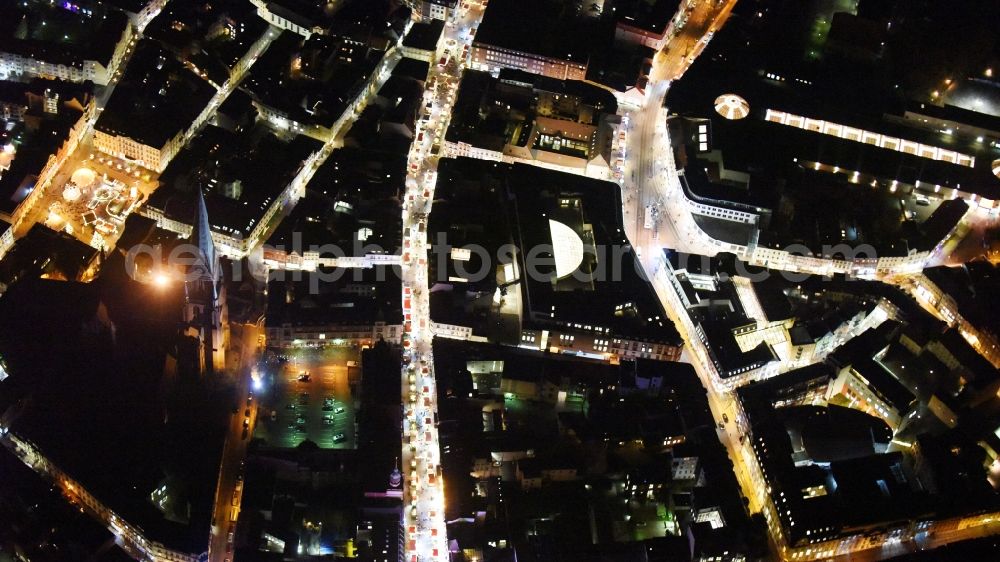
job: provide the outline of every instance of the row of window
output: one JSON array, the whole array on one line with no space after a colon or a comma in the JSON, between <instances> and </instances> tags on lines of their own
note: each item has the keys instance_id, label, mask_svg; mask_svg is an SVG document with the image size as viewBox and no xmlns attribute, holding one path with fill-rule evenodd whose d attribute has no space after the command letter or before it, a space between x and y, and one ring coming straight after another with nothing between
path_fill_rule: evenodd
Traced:
<instances>
[{"instance_id":1,"label":"row of window","mask_svg":"<svg viewBox=\"0 0 1000 562\"><path fill-rule=\"evenodd\" d=\"M618 338L612 339L597 339L592 342L592 349L599 352L606 352L610 351L623 353L633 356L640 356L649 358L672 355L678 348L665 344L650 344L633 341L624 341ZM559 345L567 347L573 347L575 342L575 335L569 334L558 334ZM525 344L535 344L538 340L538 335L533 332L525 332L521 334L521 342Z\"/></svg>"},{"instance_id":2,"label":"row of window","mask_svg":"<svg viewBox=\"0 0 1000 562\"><path fill-rule=\"evenodd\" d=\"M883 148L935 160L939 160L974 168L975 158L969 155L946 149L873 132L832 122L804 117L771 109L767 109L765 117L766 120L771 122L824 134L851 141L874 145ZM952 130L946 130L945 134L950 135Z\"/></svg>"},{"instance_id":3,"label":"row of window","mask_svg":"<svg viewBox=\"0 0 1000 562\"><path fill-rule=\"evenodd\" d=\"M698 205L698 209L703 215L729 219L736 219L745 222L752 222L754 217L752 214L721 207L713 207L705 205Z\"/></svg>"}]
</instances>

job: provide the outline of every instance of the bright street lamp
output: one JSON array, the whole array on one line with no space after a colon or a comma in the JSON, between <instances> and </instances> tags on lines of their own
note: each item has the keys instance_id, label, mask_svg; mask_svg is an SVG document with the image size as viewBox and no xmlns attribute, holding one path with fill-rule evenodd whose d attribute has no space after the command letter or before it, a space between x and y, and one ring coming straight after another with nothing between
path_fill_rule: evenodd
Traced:
<instances>
[{"instance_id":1,"label":"bright street lamp","mask_svg":"<svg viewBox=\"0 0 1000 562\"><path fill-rule=\"evenodd\" d=\"M170 283L170 279L167 273L159 272L154 275L153 280L154 285L160 288L166 288Z\"/></svg>"}]
</instances>

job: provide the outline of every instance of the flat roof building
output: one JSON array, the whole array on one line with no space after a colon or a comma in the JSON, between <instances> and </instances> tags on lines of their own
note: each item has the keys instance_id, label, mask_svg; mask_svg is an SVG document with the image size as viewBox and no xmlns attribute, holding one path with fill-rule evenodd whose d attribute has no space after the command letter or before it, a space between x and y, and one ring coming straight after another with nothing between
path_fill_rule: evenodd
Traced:
<instances>
[{"instance_id":1,"label":"flat roof building","mask_svg":"<svg viewBox=\"0 0 1000 562\"><path fill-rule=\"evenodd\" d=\"M207 125L172 162L160 177L161 187L152 194L141 211L144 215L157 220L160 226L185 235L189 233L195 213L197 200L195 194L198 189L204 191L214 239L224 254L231 256L245 256L250 241L260 236L271 217L286 205L291 196L287 188L307 160L322 144L318 141L300 134L289 140L282 140L262 123L242 133L234 133L213 125Z\"/></svg>"},{"instance_id":2,"label":"flat roof building","mask_svg":"<svg viewBox=\"0 0 1000 562\"><path fill-rule=\"evenodd\" d=\"M614 8L616 20L615 37L617 41L642 44L657 51L661 50L667 41L686 20L685 10L694 3L689 0L657 0L653 2L638 0L615 2Z\"/></svg>"},{"instance_id":3,"label":"flat roof building","mask_svg":"<svg viewBox=\"0 0 1000 562\"><path fill-rule=\"evenodd\" d=\"M401 50L405 55L430 62L437 63L433 60L442 43L445 22L439 19L434 19L430 21L418 22L413 24L403 39Z\"/></svg>"},{"instance_id":4,"label":"flat roof building","mask_svg":"<svg viewBox=\"0 0 1000 562\"><path fill-rule=\"evenodd\" d=\"M514 68L559 79L581 80L586 79L590 47L609 36L596 20L564 11L562 3L552 0L528 3L517 0L493 0L489 4L473 39L471 52L472 68L496 72L503 68Z\"/></svg>"},{"instance_id":5,"label":"flat roof building","mask_svg":"<svg viewBox=\"0 0 1000 562\"><path fill-rule=\"evenodd\" d=\"M99 2L85 2L83 7L74 5L74 9L68 9L45 2L8 2L0 7L0 79L17 76L28 76L105 85L112 79L110 73L117 69L133 36L133 26L124 12Z\"/></svg>"},{"instance_id":6,"label":"flat roof building","mask_svg":"<svg viewBox=\"0 0 1000 562\"><path fill-rule=\"evenodd\" d=\"M466 300L477 294L493 295L499 300L503 329L496 333L488 312L483 318L487 323L473 322L473 333L523 347L616 361L630 358L677 359L683 343L648 283L637 272L636 258L622 231L621 216L611 211L620 205L618 188L614 184L521 164L512 165L461 158L443 160L439 171L436 209L428 226L431 240L439 245L444 234L449 252L431 260L432 274L442 290L431 292L432 320L444 324L470 321L453 312L472 304ZM510 243L516 250L506 258L500 250ZM475 244L487 253L463 251Z\"/></svg>"},{"instance_id":7,"label":"flat roof building","mask_svg":"<svg viewBox=\"0 0 1000 562\"><path fill-rule=\"evenodd\" d=\"M992 209L1000 198L1000 180L992 174L989 144L978 139L992 121L971 111L937 108L926 102L896 102L897 93L887 87L879 72L913 72L909 69L893 67L890 60L879 55L872 62L862 63L852 55L837 51L820 56L803 55L803 43L787 7L769 6L768 10L733 17L716 35L682 78L671 85L666 104L672 114L710 120L710 142L703 146L685 141L685 155L677 160L682 166L695 167L711 162L709 175L734 179L742 174L750 192L763 192L779 178L792 178L813 170L808 182L846 191L854 184L875 184L881 189L919 193L935 199L959 198ZM945 129L930 127L929 120L947 113L953 121L968 121L968 126ZM731 101L738 104L742 113L733 116L720 108ZM768 138L768 143L745 142L754 138ZM837 43L839 35L832 32L827 41ZM691 189L700 193L701 187L693 184Z\"/></svg>"},{"instance_id":8,"label":"flat roof building","mask_svg":"<svg viewBox=\"0 0 1000 562\"><path fill-rule=\"evenodd\" d=\"M162 172L173 157L180 150L185 133L191 128L215 92L214 88L174 57L172 53L149 39L138 43L125 73L94 126L94 146L100 151L115 157L130 161L155 172Z\"/></svg>"}]
</instances>

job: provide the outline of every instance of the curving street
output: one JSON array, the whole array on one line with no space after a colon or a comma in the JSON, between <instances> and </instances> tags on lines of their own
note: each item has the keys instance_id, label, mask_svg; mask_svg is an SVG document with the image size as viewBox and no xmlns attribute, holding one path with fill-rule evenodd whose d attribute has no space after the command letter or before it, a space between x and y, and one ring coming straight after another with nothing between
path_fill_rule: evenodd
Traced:
<instances>
[{"instance_id":1,"label":"curving street","mask_svg":"<svg viewBox=\"0 0 1000 562\"><path fill-rule=\"evenodd\" d=\"M633 243L644 269L665 309L684 339L685 349L682 360L692 364L708 393L710 407L719 428L719 438L726 447L751 513L761 512L765 516L773 550L780 560L834 559L857 561L877 560L992 534L1000 523L987 514L956 530L934 534L920 533L911 541L887 541L879 547L859 545L843 550L829 544L817 545L808 553L791 551L784 543L760 468L745 436L747 428L741 409L733 392L723 384L708 356L706 347L695 334L694 326L668 279L662 249L667 247L694 254L714 255L721 251L738 252L739 248L716 241L702 231L693 219L689 203L680 186L666 129L664 101L670 80L678 79L718 28L723 25L736 1L701 0L694 9L687 24L656 58L645 105L625 118L627 136L623 182L623 213L628 237ZM801 365L781 364L778 370L784 371ZM647 218L650 210L653 218L651 228Z\"/></svg>"}]
</instances>

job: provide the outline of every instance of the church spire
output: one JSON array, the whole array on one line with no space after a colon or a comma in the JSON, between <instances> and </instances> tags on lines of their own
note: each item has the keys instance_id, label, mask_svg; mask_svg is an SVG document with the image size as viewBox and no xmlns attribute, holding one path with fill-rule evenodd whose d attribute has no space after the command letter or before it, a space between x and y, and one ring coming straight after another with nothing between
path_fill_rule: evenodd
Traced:
<instances>
[{"instance_id":1,"label":"church spire","mask_svg":"<svg viewBox=\"0 0 1000 562\"><path fill-rule=\"evenodd\" d=\"M195 219L191 240L195 242L198 246L199 252L199 257L203 262L203 267L214 283L216 281L219 268L219 264L215 246L211 234L211 230L203 191L200 186L197 191L198 196L197 205L197 215Z\"/></svg>"},{"instance_id":2,"label":"church spire","mask_svg":"<svg viewBox=\"0 0 1000 562\"><path fill-rule=\"evenodd\" d=\"M197 194L197 209L189 244L197 244L197 259L188 271L185 286L186 303L184 317L195 337L199 338L201 367L204 371L222 373L225 368L225 352L228 340L228 316L226 304L226 296L220 259L214 244L203 191L199 186Z\"/></svg>"},{"instance_id":3,"label":"church spire","mask_svg":"<svg viewBox=\"0 0 1000 562\"><path fill-rule=\"evenodd\" d=\"M390 488L395 489L401 488L402 480L402 475L399 469L398 457L396 457L395 465L394 469L390 475Z\"/></svg>"}]
</instances>

